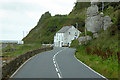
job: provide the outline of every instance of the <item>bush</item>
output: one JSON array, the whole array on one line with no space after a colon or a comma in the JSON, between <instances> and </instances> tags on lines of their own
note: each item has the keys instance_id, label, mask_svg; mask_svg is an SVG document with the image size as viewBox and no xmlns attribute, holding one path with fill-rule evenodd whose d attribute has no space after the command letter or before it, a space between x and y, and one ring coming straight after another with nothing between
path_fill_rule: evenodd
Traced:
<instances>
[{"instance_id":1,"label":"bush","mask_svg":"<svg viewBox=\"0 0 120 80\"><path fill-rule=\"evenodd\" d=\"M71 47L75 47L76 48L78 46L79 42L77 39L75 40L73 40L71 44Z\"/></svg>"},{"instance_id":2,"label":"bush","mask_svg":"<svg viewBox=\"0 0 120 80\"><path fill-rule=\"evenodd\" d=\"M94 34L90 31L87 31L87 35L91 36L92 38L93 35ZM81 36L85 36L85 32L83 32L79 35Z\"/></svg>"}]
</instances>

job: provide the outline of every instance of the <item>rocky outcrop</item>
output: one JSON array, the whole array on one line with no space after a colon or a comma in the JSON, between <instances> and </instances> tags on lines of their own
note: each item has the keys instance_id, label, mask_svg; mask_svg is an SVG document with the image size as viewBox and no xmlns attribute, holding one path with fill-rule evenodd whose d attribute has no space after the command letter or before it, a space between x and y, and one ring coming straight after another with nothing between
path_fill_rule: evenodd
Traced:
<instances>
[{"instance_id":1,"label":"rocky outcrop","mask_svg":"<svg viewBox=\"0 0 120 80\"><path fill-rule=\"evenodd\" d=\"M90 5L92 6L88 7L87 12L87 16L85 25L87 30L87 31L91 31L92 33L96 33L100 31L102 29L106 30L112 23L111 20L112 19L108 16L102 17L104 16L103 13L99 14L98 7L96 4L92 4Z\"/></svg>"},{"instance_id":2,"label":"rocky outcrop","mask_svg":"<svg viewBox=\"0 0 120 80\"><path fill-rule=\"evenodd\" d=\"M111 19L109 16L105 16L104 19L104 23L103 21L104 25L103 23L104 27L104 31L105 30L112 24Z\"/></svg>"},{"instance_id":3,"label":"rocky outcrop","mask_svg":"<svg viewBox=\"0 0 120 80\"><path fill-rule=\"evenodd\" d=\"M87 17L91 17L95 16L99 14L98 7L97 5L90 5L92 6L88 7L87 12Z\"/></svg>"},{"instance_id":4,"label":"rocky outcrop","mask_svg":"<svg viewBox=\"0 0 120 80\"><path fill-rule=\"evenodd\" d=\"M100 31L102 26L102 22L101 21L102 19L100 15L98 15L91 17L87 17L86 22L86 26L87 30L92 32L95 33Z\"/></svg>"},{"instance_id":5,"label":"rocky outcrop","mask_svg":"<svg viewBox=\"0 0 120 80\"><path fill-rule=\"evenodd\" d=\"M80 45L84 43L85 43L86 39L88 41L92 39L92 38L93 37L89 36L84 37L86 36L82 36L78 38L79 44Z\"/></svg>"},{"instance_id":6,"label":"rocky outcrop","mask_svg":"<svg viewBox=\"0 0 120 80\"><path fill-rule=\"evenodd\" d=\"M94 33L93 36L93 38L95 38L99 37L98 33Z\"/></svg>"},{"instance_id":7,"label":"rocky outcrop","mask_svg":"<svg viewBox=\"0 0 120 80\"><path fill-rule=\"evenodd\" d=\"M101 15L100 15L98 10L98 6L94 4L90 4L92 5L89 7L88 6L87 12L86 25L85 25L88 31L90 31L94 33L99 32L101 29L102 23L102 19Z\"/></svg>"}]
</instances>

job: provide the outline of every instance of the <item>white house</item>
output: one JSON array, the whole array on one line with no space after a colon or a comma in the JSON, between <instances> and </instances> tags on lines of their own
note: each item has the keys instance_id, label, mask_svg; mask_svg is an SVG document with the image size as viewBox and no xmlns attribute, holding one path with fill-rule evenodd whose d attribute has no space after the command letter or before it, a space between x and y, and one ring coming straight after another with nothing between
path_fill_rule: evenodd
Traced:
<instances>
[{"instance_id":1,"label":"white house","mask_svg":"<svg viewBox=\"0 0 120 80\"><path fill-rule=\"evenodd\" d=\"M70 45L72 41L73 40L78 38L80 33L82 33L80 31L73 26L65 26L62 28L55 34L54 39L54 46L57 47L70 46Z\"/></svg>"},{"instance_id":2,"label":"white house","mask_svg":"<svg viewBox=\"0 0 120 80\"><path fill-rule=\"evenodd\" d=\"M24 41L18 41L17 44L24 44Z\"/></svg>"}]
</instances>

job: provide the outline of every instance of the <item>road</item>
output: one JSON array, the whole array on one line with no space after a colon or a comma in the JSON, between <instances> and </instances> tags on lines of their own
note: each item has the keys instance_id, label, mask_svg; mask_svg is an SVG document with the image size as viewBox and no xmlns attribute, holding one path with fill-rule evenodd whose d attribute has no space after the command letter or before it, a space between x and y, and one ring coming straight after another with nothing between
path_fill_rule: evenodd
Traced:
<instances>
[{"instance_id":1,"label":"road","mask_svg":"<svg viewBox=\"0 0 120 80\"><path fill-rule=\"evenodd\" d=\"M35 56L31 59L21 68L13 75L12 74L12 78L102 78L101 76L97 74L93 71L81 63L74 57L75 49L69 48L57 48L53 49L53 50L41 53Z\"/></svg>"}]
</instances>

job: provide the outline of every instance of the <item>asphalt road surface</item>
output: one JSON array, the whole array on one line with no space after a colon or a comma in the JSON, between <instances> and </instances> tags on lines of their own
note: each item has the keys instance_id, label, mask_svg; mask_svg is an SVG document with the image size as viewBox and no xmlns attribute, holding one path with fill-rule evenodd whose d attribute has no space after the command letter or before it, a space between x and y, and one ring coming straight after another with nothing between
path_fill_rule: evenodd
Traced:
<instances>
[{"instance_id":1,"label":"asphalt road surface","mask_svg":"<svg viewBox=\"0 0 120 80\"><path fill-rule=\"evenodd\" d=\"M56 48L50 51L44 52L43 52L35 56L31 59L20 69L14 74L16 75L12 75L12 78L102 78L102 77L91 70L81 63L74 57L75 49L69 48Z\"/></svg>"}]
</instances>

